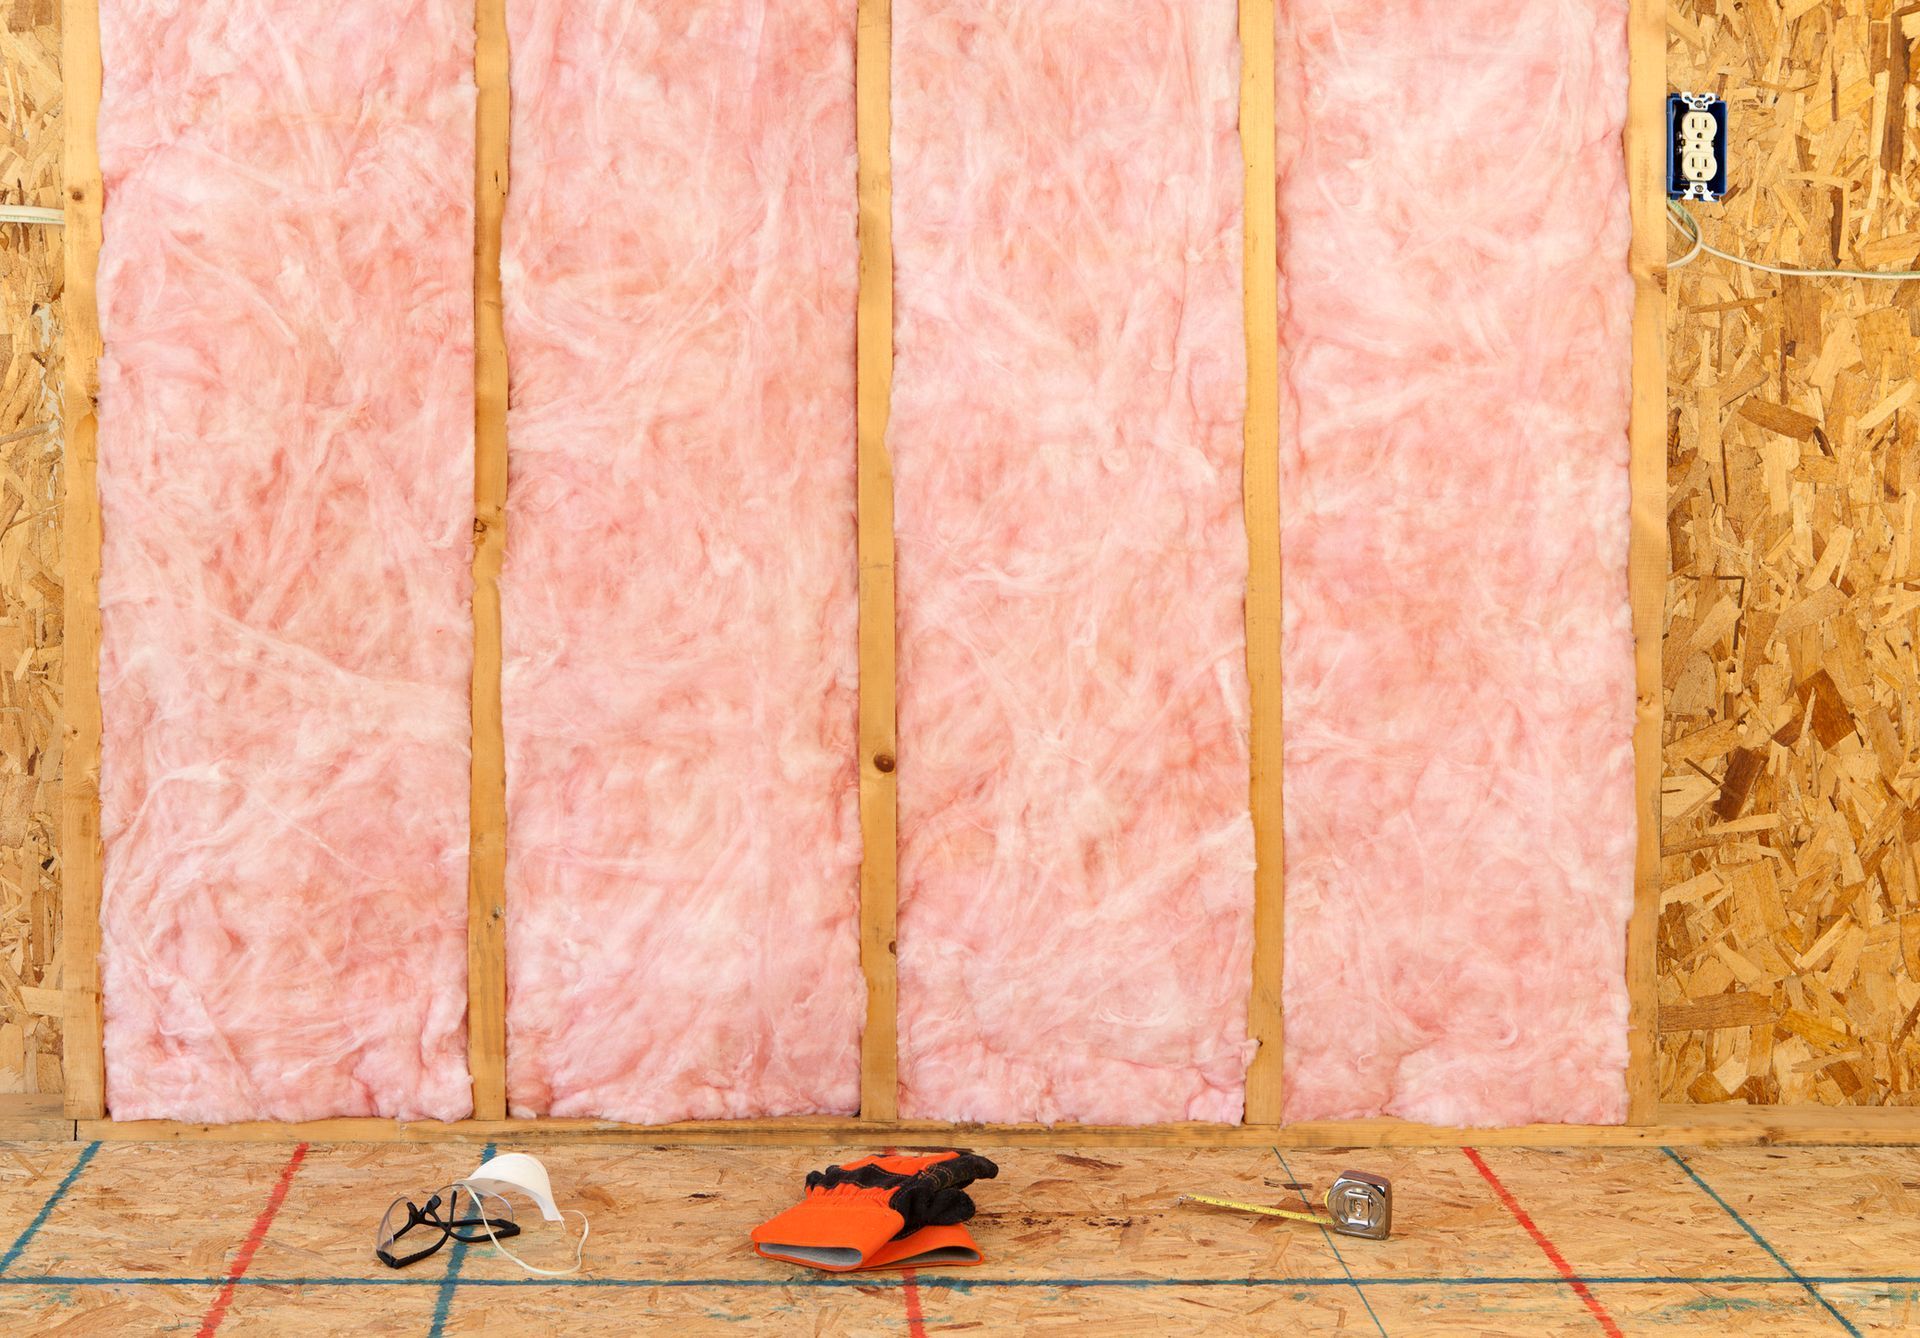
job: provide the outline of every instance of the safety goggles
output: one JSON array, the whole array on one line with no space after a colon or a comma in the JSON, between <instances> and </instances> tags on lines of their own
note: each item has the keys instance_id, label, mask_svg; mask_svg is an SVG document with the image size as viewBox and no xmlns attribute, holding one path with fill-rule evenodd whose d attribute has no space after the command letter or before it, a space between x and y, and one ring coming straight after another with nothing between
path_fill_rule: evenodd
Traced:
<instances>
[{"instance_id":1,"label":"safety goggles","mask_svg":"<svg viewBox=\"0 0 1920 1338\"><path fill-rule=\"evenodd\" d=\"M376 1237L375 1256L392 1269L400 1269L437 1253L449 1239L471 1244L513 1237L521 1233L509 1201L496 1194L477 1193L464 1185L453 1184L432 1192L422 1207L405 1196L395 1199L382 1218ZM407 1236L410 1253L398 1253L397 1248Z\"/></svg>"}]
</instances>

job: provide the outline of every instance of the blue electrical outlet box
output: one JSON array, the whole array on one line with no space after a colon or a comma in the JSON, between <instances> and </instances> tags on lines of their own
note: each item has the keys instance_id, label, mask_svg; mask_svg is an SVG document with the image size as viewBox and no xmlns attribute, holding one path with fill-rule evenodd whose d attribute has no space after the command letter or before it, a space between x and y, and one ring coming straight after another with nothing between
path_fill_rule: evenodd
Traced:
<instances>
[{"instance_id":1,"label":"blue electrical outlet box","mask_svg":"<svg viewBox=\"0 0 1920 1338\"><path fill-rule=\"evenodd\" d=\"M1724 100L1707 94L1671 93L1666 101L1669 138L1668 171L1668 194L1674 200L1717 201L1725 196L1727 188L1728 111Z\"/></svg>"}]
</instances>

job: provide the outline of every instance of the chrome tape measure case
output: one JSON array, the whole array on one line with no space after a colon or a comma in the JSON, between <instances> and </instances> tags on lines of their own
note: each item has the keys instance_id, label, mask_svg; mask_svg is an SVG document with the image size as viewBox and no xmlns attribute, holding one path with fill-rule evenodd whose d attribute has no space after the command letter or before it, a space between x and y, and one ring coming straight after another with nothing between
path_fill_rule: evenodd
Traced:
<instances>
[{"instance_id":1,"label":"chrome tape measure case","mask_svg":"<svg viewBox=\"0 0 1920 1338\"><path fill-rule=\"evenodd\" d=\"M1349 1169L1340 1174L1328 1191L1327 1202L1332 1228L1342 1234L1379 1240L1388 1238L1391 1229L1392 1201L1390 1181L1384 1177Z\"/></svg>"}]
</instances>

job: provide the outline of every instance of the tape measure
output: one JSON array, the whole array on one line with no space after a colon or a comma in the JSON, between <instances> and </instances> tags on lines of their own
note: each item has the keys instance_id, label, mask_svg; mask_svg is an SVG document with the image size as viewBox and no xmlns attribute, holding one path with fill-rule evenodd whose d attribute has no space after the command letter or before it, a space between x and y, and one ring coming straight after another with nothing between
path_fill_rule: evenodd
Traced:
<instances>
[{"instance_id":1,"label":"tape measure","mask_svg":"<svg viewBox=\"0 0 1920 1338\"><path fill-rule=\"evenodd\" d=\"M1200 1194L1184 1194L1177 1200L1314 1224L1345 1235L1369 1239L1383 1240L1389 1238L1392 1212L1391 1182L1386 1178L1365 1172L1349 1170L1341 1173L1328 1190L1324 1200L1326 1213L1252 1204Z\"/></svg>"}]
</instances>

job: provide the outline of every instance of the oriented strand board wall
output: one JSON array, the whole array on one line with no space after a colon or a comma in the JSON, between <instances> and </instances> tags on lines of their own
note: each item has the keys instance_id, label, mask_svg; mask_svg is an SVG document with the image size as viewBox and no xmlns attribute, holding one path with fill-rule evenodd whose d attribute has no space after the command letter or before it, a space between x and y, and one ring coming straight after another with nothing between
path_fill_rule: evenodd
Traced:
<instances>
[{"instance_id":1,"label":"oriented strand board wall","mask_svg":"<svg viewBox=\"0 0 1920 1338\"><path fill-rule=\"evenodd\" d=\"M1670 526L1673 554L1667 641L1660 1075L1663 1100L1920 1104L1920 659L1920 285L1775 278L1704 259L1670 276ZM1673 87L1723 90L1732 105L1734 196L1699 212L1710 240L1726 249L1798 265L1910 269L1920 262L1918 5L1895 0L1675 1L1668 68Z\"/></svg>"},{"instance_id":2,"label":"oriented strand board wall","mask_svg":"<svg viewBox=\"0 0 1920 1338\"><path fill-rule=\"evenodd\" d=\"M55 992L59 910L58 857L62 609L59 552L59 460L61 233L57 227L0 224L0 1094L61 1090L59 999ZM0 0L0 203L55 207L61 204L58 0Z\"/></svg>"}]
</instances>

